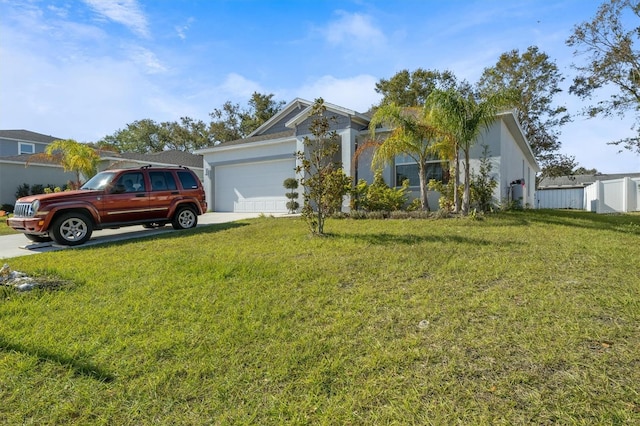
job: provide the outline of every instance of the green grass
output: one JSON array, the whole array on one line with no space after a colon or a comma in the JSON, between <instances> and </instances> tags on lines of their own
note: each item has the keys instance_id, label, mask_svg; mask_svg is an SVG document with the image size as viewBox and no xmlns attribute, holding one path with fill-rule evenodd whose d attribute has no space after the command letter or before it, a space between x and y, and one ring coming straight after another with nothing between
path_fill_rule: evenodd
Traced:
<instances>
[{"instance_id":1,"label":"green grass","mask_svg":"<svg viewBox=\"0 0 640 426\"><path fill-rule=\"evenodd\" d=\"M18 233L15 231L6 224L6 220L7 218L8 217L4 216L0 218L0 236L5 235L14 234Z\"/></svg>"},{"instance_id":2,"label":"green grass","mask_svg":"<svg viewBox=\"0 0 640 426\"><path fill-rule=\"evenodd\" d=\"M10 260L12 269L64 279L70 283L55 291L1 292L0 315L0 424L421 424L640 424L640 216L602 216L578 212L529 211L500 214L481 220L328 220L328 238L309 238L305 224L298 219L265 218L174 233L137 241L28 256Z\"/></svg>"}]
</instances>

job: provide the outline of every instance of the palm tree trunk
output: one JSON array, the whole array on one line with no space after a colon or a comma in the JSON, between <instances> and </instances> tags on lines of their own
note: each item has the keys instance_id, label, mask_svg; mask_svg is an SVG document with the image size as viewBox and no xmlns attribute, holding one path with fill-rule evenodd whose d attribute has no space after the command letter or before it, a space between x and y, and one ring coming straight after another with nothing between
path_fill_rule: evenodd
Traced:
<instances>
[{"instance_id":1,"label":"palm tree trunk","mask_svg":"<svg viewBox=\"0 0 640 426\"><path fill-rule=\"evenodd\" d=\"M469 155L470 147L467 147L464 151L464 158L465 156L464 165L464 188L462 208L462 213L464 216L468 215L470 206L470 166L469 161L470 153Z\"/></svg>"},{"instance_id":2,"label":"palm tree trunk","mask_svg":"<svg viewBox=\"0 0 640 426\"><path fill-rule=\"evenodd\" d=\"M460 164L459 153L459 145L456 143L455 147L454 180L453 198L454 204L454 213L458 213L460 210L460 198L458 193L458 189L460 185L460 177L459 168Z\"/></svg>"},{"instance_id":3,"label":"palm tree trunk","mask_svg":"<svg viewBox=\"0 0 640 426\"><path fill-rule=\"evenodd\" d=\"M428 200L428 193L426 177L426 164L422 163L419 166L419 180L420 184L421 206L422 210L430 211Z\"/></svg>"}]
</instances>

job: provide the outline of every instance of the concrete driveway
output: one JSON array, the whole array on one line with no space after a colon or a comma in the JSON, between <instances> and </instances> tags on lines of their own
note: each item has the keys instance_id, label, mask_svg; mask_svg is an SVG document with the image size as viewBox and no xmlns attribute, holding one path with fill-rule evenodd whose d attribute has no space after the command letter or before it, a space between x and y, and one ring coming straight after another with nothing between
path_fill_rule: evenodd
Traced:
<instances>
[{"instance_id":1,"label":"concrete driveway","mask_svg":"<svg viewBox=\"0 0 640 426\"><path fill-rule=\"evenodd\" d=\"M0 236L0 260L15 257L40 253L67 249L67 246L61 246L51 243L34 243L29 240L22 234L11 234L13 235ZM163 228L155 229L146 229L141 226L134 226L117 229L110 229L95 231L89 241L80 247L85 247L110 242L137 238L165 233L174 231L170 224ZM260 213L219 213L207 213L198 217L198 227L213 224L233 222L239 220L258 217Z\"/></svg>"}]
</instances>

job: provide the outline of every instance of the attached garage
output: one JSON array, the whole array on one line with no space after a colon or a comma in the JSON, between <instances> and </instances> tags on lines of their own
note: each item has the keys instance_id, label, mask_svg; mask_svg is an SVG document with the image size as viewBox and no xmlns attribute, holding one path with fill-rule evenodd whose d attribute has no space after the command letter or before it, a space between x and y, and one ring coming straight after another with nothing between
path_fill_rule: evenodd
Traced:
<instances>
[{"instance_id":1,"label":"attached garage","mask_svg":"<svg viewBox=\"0 0 640 426\"><path fill-rule=\"evenodd\" d=\"M246 212L283 213L287 212L285 192L283 185L284 180L295 176L295 160L292 155L291 158L267 161L260 161L216 166L213 170L214 192L214 210L222 212Z\"/></svg>"}]
</instances>

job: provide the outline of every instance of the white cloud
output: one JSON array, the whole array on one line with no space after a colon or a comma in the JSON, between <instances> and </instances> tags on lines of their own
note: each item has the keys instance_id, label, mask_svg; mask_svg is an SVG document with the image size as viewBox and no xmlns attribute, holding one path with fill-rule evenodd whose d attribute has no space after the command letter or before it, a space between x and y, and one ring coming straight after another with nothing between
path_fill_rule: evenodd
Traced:
<instances>
[{"instance_id":1,"label":"white cloud","mask_svg":"<svg viewBox=\"0 0 640 426\"><path fill-rule=\"evenodd\" d=\"M263 90L259 83L250 80L236 73L230 73L219 87L222 92L226 93L234 99L240 98L245 99L249 99L254 92L262 93Z\"/></svg>"},{"instance_id":2,"label":"white cloud","mask_svg":"<svg viewBox=\"0 0 640 426\"><path fill-rule=\"evenodd\" d=\"M135 46L130 49L131 59L137 64L143 66L147 74L154 74L163 73L167 71L167 69L153 52L145 48L139 46Z\"/></svg>"},{"instance_id":3,"label":"white cloud","mask_svg":"<svg viewBox=\"0 0 640 426\"><path fill-rule=\"evenodd\" d=\"M378 47L386 45L386 38L382 31L374 25L370 16L358 13L350 13L343 11L338 11L338 19L329 23L327 27L322 31L327 41L334 45L344 45L354 47Z\"/></svg>"},{"instance_id":4,"label":"white cloud","mask_svg":"<svg viewBox=\"0 0 640 426\"><path fill-rule=\"evenodd\" d=\"M328 75L324 76L317 80L298 89L296 96L312 101L320 96L327 102L331 103L361 112L366 112L373 105L378 103L381 98L380 94L375 92L375 84L379 78L366 74L362 74L351 78L341 79Z\"/></svg>"},{"instance_id":5,"label":"white cloud","mask_svg":"<svg viewBox=\"0 0 640 426\"><path fill-rule=\"evenodd\" d=\"M190 28L190 24L194 22L194 18L190 17L187 21L187 23L183 25L179 26L175 26L174 28L176 32L178 37L182 40L186 40L187 37L186 33Z\"/></svg>"},{"instance_id":6,"label":"white cloud","mask_svg":"<svg viewBox=\"0 0 640 426\"><path fill-rule=\"evenodd\" d=\"M95 11L101 15L113 21L121 24L127 27L135 33L145 38L149 37L148 23L146 17L141 10L136 0L83 0Z\"/></svg>"}]
</instances>

